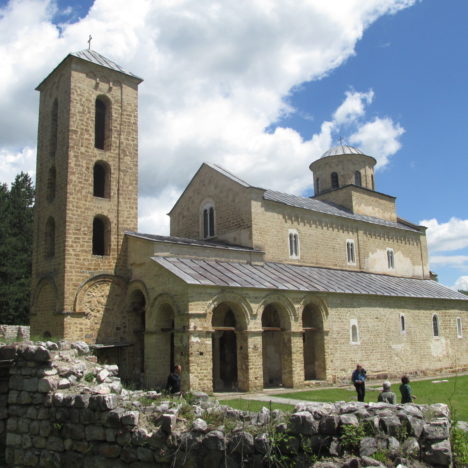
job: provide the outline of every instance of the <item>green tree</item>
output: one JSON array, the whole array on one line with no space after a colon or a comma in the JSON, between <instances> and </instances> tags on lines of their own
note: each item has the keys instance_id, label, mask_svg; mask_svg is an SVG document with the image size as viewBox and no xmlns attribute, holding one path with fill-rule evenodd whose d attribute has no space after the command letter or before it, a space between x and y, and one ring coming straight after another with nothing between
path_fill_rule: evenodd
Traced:
<instances>
[{"instance_id":1,"label":"green tree","mask_svg":"<svg viewBox=\"0 0 468 468\"><path fill-rule=\"evenodd\" d=\"M28 324L30 300L33 227L33 214L34 190L31 178L28 174L22 172L16 176L9 192L5 184L0 185L0 319L0 323L13 324Z\"/></svg>"},{"instance_id":2,"label":"green tree","mask_svg":"<svg viewBox=\"0 0 468 468\"><path fill-rule=\"evenodd\" d=\"M459 290L457 291L463 294L468 296L468 290Z\"/></svg>"}]
</instances>

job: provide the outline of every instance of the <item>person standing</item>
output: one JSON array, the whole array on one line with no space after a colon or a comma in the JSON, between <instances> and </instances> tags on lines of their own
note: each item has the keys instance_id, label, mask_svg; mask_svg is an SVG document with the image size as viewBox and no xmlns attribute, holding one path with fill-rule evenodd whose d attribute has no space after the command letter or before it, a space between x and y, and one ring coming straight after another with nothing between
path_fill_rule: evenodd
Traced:
<instances>
[{"instance_id":1,"label":"person standing","mask_svg":"<svg viewBox=\"0 0 468 468\"><path fill-rule=\"evenodd\" d=\"M410 381L408 376L404 375L401 379L402 384L399 387L401 395L401 403L412 403L412 401L416 399L416 395L412 395L412 390L410 385L409 384Z\"/></svg>"},{"instance_id":2,"label":"person standing","mask_svg":"<svg viewBox=\"0 0 468 468\"><path fill-rule=\"evenodd\" d=\"M166 390L172 394L176 394L180 393L180 382L181 366L177 364L173 368L167 379Z\"/></svg>"},{"instance_id":3,"label":"person standing","mask_svg":"<svg viewBox=\"0 0 468 468\"><path fill-rule=\"evenodd\" d=\"M378 396L378 402L383 402L393 404L397 403L396 402L396 397L395 393L390 390L391 388L391 384L388 380L383 383L383 390Z\"/></svg>"},{"instance_id":4,"label":"person standing","mask_svg":"<svg viewBox=\"0 0 468 468\"><path fill-rule=\"evenodd\" d=\"M364 402L365 394L365 390L366 370L359 364L357 364L356 369L353 371L351 379L355 387L357 394L357 398L359 402Z\"/></svg>"}]
</instances>

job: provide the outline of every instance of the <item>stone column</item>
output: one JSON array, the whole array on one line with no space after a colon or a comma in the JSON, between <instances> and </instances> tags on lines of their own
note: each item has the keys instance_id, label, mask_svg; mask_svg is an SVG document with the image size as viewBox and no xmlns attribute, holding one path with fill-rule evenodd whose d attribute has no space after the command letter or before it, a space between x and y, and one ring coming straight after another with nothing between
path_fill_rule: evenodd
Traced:
<instances>
[{"instance_id":1,"label":"stone column","mask_svg":"<svg viewBox=\"0 0 468 468\"><path fill-rule=\"evenodd\" d=\"M302 331L282 331L282 382L284 387L296 387L302 385L304 382L304 367L303 350Z\"/></svg>"},{"instance_id":2,"label":"stone column","mask_svg":"<svg viewBox=\"0 0 468 468\"><path fill-rule=\"evenodd\" d=\"M212 344L212 337L213 331L190 330L185 333L188 339L187 347L188 355L186 358L187 363L186 368L182 370L182 388L184 391L191 390L196 390L211 393L213 390L213 367Z\"/></svg>"},{"instance_id":3,"label":"stone column","mask_svg":"<svg viewBox=\"0 0 468 468\"><path fill-rule=\"evenodd\" d=\"M298 331L290 331L291 337L290 339L291 343L292 367L292 387L298 387L303 386L304 382L304 358L303 335L303 331L302 330Z\"/></svg>"},{"instance_id":4,"label":"stone column","mask_svg":"<svg viewBox=\"0 0 468 468\"><path fill-rule=\"evenodd\" d=\"M239 390L244 391L255 391L263 389L263 374L262 351L262 330L237 331L237 346L238 380Z\"/></svg>"}]
</instances>

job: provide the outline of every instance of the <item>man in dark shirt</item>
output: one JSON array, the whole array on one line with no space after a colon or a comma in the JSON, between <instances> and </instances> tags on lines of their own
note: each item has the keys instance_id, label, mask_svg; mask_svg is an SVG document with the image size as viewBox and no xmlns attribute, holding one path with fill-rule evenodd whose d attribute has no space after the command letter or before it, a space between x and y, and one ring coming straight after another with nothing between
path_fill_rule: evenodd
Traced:
<instances>
[{"instance_id":1,"label":"man in dark shirt","mask_svg":"<svg viewBox=\"0 0 468 468\"><path fill-rule=\"evenodd\" d=\"M352 374L352 381L356 389L358 402L364 402L365 394L365 390L366 370L358 363L356 367Z\"/></svg>"},{"instance_id":2,"label":"man in dark shirt","mask_svg":"<svg viewBox=\"0 0 468 468\"><path fill-rule=\"evenodd\" d=\"M179 365L175 365L172 371L168 377L166 386L166 390L172 394L180 393L180 380L181 366Z\"/></svg>"}]
</instances>

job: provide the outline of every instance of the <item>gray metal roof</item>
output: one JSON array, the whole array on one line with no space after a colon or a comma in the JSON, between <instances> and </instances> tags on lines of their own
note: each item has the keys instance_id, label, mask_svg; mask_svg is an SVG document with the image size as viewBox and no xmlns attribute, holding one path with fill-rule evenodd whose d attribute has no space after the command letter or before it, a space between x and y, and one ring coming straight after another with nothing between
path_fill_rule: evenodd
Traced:
<instances>
[{"instance_id":1,"label":"gray metal roof","mask_svg":"<svg viewBox=\"0 0 468 468\"><path fill-rule=\"evenodd\" d=\"M468 301L468 296L448 288L432 280L426 280L397 277L353 271L341 270L268 262L261 265L246 263L175 257L158 257L151 258L157 263L175 275L188 284L209 286L255 288L294 291L338 293L402 297L461 300Z\"/></svg>"},{"instance_id":2,"label":"gray metal roof","mask_svg":"<svg viewBox=\"0 0 468 468\"><path fill-rule=\"evenodd\" d=\"M102 66L125 74L141 80L141 79L132 73L124 69L120 66L114 62L95 51L89 49L85 49L80 51L69 54L76 57L93 63Z\"/></svg>"},{"instance_id":3,"label":"gray metal roof","mask_svg":"<svg viewBox=\"0 0 468 468\"><path fill-rule=\"evenodd\" d=\"M394 228L416 232L419 232L418 229L399 222L394 222L369 216L354 214L336 205L315 199L302 197L269 190L264 193L264 199L284 204L289 206L301 208L330 215L336 216Z\"/></svg>"},{"instance_id":4,"label":"gray metal roof","mask_svg":"<svg viewBox=\"0 0 468 468\"><path fill-rule=\"evenodd\" d=\"M166 236L142 233L131 231L125 231L125 234L134 237L150 240L156 242L162 242L183 245L205 247L240 251L257 252L262 252L262 251L248 247L228 244L221 241L207 240L201 240L171 236Z\"/></svg>"},{"instance_id":5,"label":"gray metal roof","mask_svg":"<svg viewBox=\"0 0 468 468\"><path fill-rule=\"evenodd\" d=\"M329 150L322 154L321 158L338 155L347 154L359 154L366 155L360 149L352 146L346 145L338 145L336 146L329 149Z\"/></svg>"},{"instance_id":6,"label":"gray metal roof","mask_svg":"<svg viewBox=\"0 0 468 468\"><path fill-rule=\"evenodd\" d=\"M206 163L205 164L219 172L236 182L245 187L251 187L251 185L246 182L230 172L220 166L216 164L212 164Z\"/></svg>"}]
</instances>

